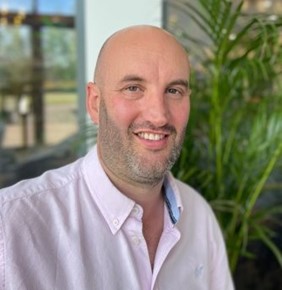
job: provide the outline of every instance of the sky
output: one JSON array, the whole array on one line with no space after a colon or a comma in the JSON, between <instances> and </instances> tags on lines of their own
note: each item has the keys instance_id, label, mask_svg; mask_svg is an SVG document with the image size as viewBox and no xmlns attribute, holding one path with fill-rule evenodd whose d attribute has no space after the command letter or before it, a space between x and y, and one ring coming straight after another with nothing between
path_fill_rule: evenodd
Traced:
<instances>
[{"instance_id":1,"label":"sky","mask_svg":"<svg viewBox=\"0 0 282 290\"><path fill-rule=\"evenodd\" d=\"M0 12L1 10L8 11L22 11L26 13L28 13L32 10L33 4L34 3L36 3L39 12L43 14L63 14L70 15L74 14L75 10L76 0L0 0Z\"/></svg>"}]
</instances>

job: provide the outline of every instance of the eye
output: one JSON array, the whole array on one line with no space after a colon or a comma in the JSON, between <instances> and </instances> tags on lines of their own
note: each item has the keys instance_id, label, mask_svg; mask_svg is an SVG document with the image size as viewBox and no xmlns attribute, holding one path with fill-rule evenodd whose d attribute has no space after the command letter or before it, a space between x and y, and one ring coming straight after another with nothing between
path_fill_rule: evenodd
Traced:
<instances>
[{"instance_id":1,"label":"eye","mask_svg":"<svg viewBox=\"0 0 282 290\"><path fill-rule=\"evenodd\" d=\"M178 90L174 88L169 88L167 91L168 93L173 94L179 94L180 93L179 90Z\"/></svg>"},{"instance_id":2,"label":"eye","mask_svg":"<svg viewBox=\"0 0 282 290\"><path fill-rule=\"evenodd\" d=\"M136 86L130 86L124 89L130 92L136 92L140 90L140 88Z\"/></svg>"},{"instance_id":3,"label":"eye","mask_svg":"<svg viewBox=\"0 0 282 290\"><path fill-rule=\"evenodd\" d=\"M132 99L136 99L142 97L144 92L143 88L141 86L137 85L129 85L125 87L122 90L123 94Z\"/></svg>"},{"instance_id":4,"label":"eye","mask_svg":"<svg viewBox=\"0 0 282 290\"><path fill-rule=\"evenodd\" d=\"M185 94L184 93L181 89L175 88L169 88L166 90L166 94L173 97L181 97Z\"/></svg>"}]
</instances>

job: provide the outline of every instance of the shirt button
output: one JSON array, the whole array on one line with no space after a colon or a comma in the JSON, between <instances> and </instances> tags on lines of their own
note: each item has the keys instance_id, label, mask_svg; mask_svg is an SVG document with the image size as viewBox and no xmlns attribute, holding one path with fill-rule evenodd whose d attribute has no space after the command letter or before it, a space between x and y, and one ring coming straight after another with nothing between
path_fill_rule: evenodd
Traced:
<instances>
[{"instance_id":1,"label":"shirt button","mask_svg":"<svg viewBox=\"0 0 282 290\"><path fill-rule=\"evenodd\" d=\"M141 240L138 238L140 237L134 236L133 235L132 240L133 244L137 246L140 244Z\"/></svg>"},{"instance_id":2,"label":"shirt button","mask_svg":"<svg viewBox=\"0 0 282 290\"><path fill-rule=\"evenodd\" d=\"M135 205L132 210L132 211L134 215L138 215L139 211L139 210L138 206Z\"/></svg>"},{"instance_id":3,"label":"shirt button","mask_svg":"<svg viewBox=\"0 0 282 290\"><path fill-rule=\"evenodd\" d=\"M115 220L114 218L112 222L115 227L118 227L119 223L119 221L116 217Z\"/></svg>"}]
</instances>

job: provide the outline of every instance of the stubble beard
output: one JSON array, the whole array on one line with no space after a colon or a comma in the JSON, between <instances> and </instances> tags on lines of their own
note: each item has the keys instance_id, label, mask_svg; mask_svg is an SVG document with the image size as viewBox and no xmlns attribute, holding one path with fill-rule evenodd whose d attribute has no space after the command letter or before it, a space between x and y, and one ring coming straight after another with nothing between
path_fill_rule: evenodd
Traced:
<instances>
[{"instance_id":1,"label":"stubble beard","mask_svg":"<svg viewBox=\"0 0 282 290\"><path fill-rule=\"evenodd\" d=\"M123 138L120 130L116 125L114 121L110 119L104 102L102 99L100 107L100 121L98 136L98 141L100 144L100 149L101 157L105 165L113 174L131 182L150 185L156 185L163 179L166 172L170 170L178 158L180 154L184 138L186 128L184 128L180 135L179 141L177 143L174 137L174 143L167 157L162 158L157 161L152 162L149 156L143 156L135 147L133 141L132 127L137 127L133 125L129 127L128 132L127 139ZM176 130L171 134L176 136ZM154 154L160 154L158 151Z\"/></svg>"}]
</instances>

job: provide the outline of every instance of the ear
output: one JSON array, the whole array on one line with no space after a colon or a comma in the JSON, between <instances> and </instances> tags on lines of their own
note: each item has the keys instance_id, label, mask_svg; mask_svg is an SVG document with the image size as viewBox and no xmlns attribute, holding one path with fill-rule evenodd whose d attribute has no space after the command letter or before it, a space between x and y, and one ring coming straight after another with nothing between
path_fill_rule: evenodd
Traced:
<instances>
[{"instance_id":1,"label":"ear","mask_svg":"<svg viewBox=\"0 0 282 290\"><path fill-rule=\"evenodd\" d=\"M100 95L100 91L96 84L92 82L89 82L87 85L87 98L86 103L87 111L92 120L95 124L99 124L99 109L101 96Z\"/></svg>"}]
</instances>

